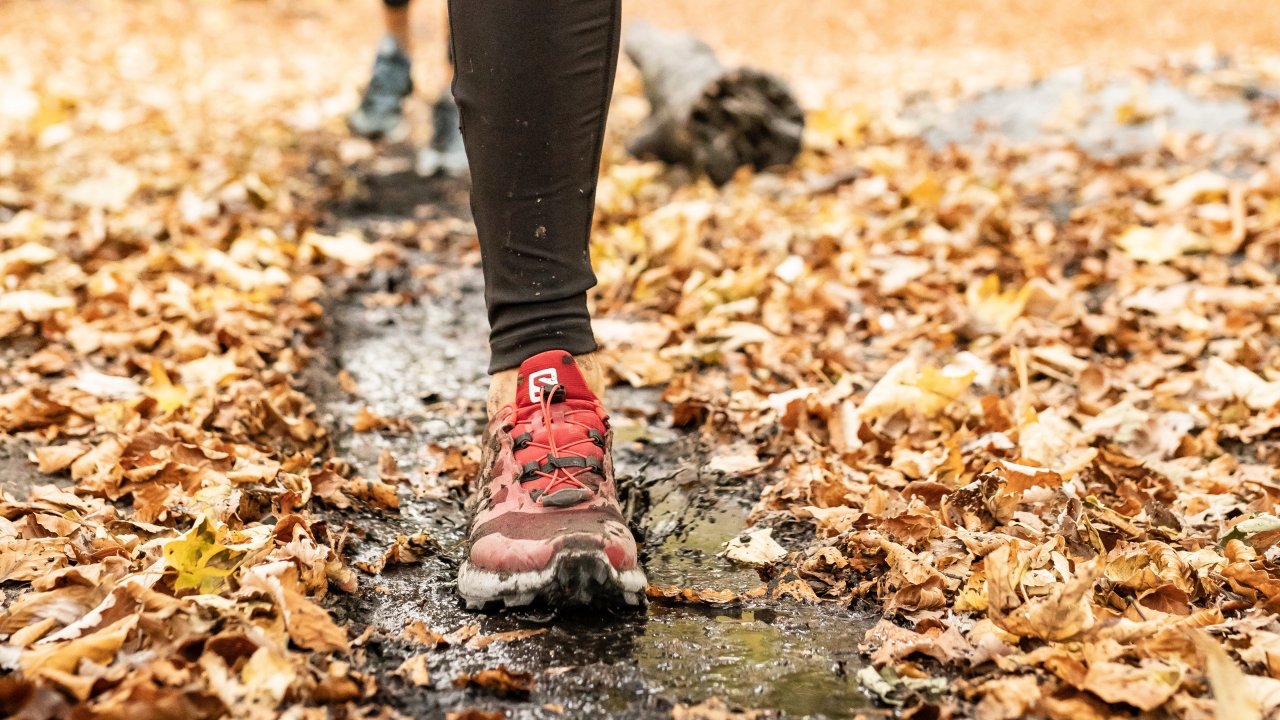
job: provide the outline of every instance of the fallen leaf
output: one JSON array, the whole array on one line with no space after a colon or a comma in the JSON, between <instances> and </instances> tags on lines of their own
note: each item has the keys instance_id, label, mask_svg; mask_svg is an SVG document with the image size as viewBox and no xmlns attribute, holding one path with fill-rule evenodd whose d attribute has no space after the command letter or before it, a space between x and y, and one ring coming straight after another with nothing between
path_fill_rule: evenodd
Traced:
<instances>
[{"instance_id":1,"label":"fallen leaf","mask_svg":"<svg viewBox=\"0 0 1280 720\"><path fill-rule=\"evenodd\" d=\"M262 593L271 598L282 617L290 639L300 647L318 652L346 652L349 648L346 631L334 622L327 611L308 599L296 579L296 568L289 562L279 562L255 567L245 573L242 579L241 593Z\"/></svg>"},{"instance_id":2,"label":"fallen leaf","mask_svg":"<svg viewBox=\"0 0 1280 720\"><path fill-rule=\"evenodd\" d=\"M1179 225L1174 227L1164 228L1134 226L1123 232L1116 240L1117 245L1135 260L1156 264L1165 263L1192 252L1207 251L1210 247L1208 239Z\"/></svg>"},{"instance_id":3,"label":"fallen leaf","mask_svg":"<svg viewBox=\"0 0 1280 720\"><path fill-rule=\"evenodd\" d=\"M921 366L913 359L908 357L903 359L887 372L871 389L857 411L859 417L866 419L888 416L901 411L912 412L927 416L935 415L956 399L969 388L976 376L974 371L950 365L941 370L927 365Z\"/></svg>"},{"instance_id":4,"label":"fallen leaf","mask_svg":"<svg viewBox=\"0 0 1280 720\"><path fill-rule=\"evenodd\" d=\"M453 682L454 686L460 688L468 687L485 690L501 697L521 699L526 698L531 694L534 683L532 674L526 672L510 671L504 665L493 669L482 670L473 674L463 674L456 677Z\"/></svg>"},{"instance_id":5,"label":"fallen leaf","mask_svg":"<svg viewBox=\"0 0 1280 720\"><path fill-rule=\"evenodd\" d=\"M408 421L402 418L390 418L381 416L374 413L366 406L362 406L353 422L353 428L357 433L376 432L406 433L410 431L411 427Z\"/></svg>"},{"instance_id":6,"label":"fallen leaf","mask_svg":"<svg viewBox=\"0 0 1280 720\"><path fill-rule=\"evenodd\" d=\"M699 590L674 586L660 586L651 584L646 587L646 596L653 600L672 602L676 604L709 605L721 605L734 603L739 600L738 594L732 591L707 589Z\"/></svg>"},{"instance_id":7,"label":"fallen leaf","mask_svg":"<svg viewBox=\"0 0 1280 720\"><path fill-rule=\"evenodd\" d=\"M173 384L162 366L157 361L150 364L151 383L146 389L147 395L155 400L162 412L170 412L182 408L190 402L191 396L185 387Z\"/></svg>"},{"instance_id":8,"label":"fallen leaf","mask_svg":"<svg viewBox=\"0 0 1280 720\"><path fill-rule=\"evenodd\" d=\"M984 558L988 591L988 617L1001 628L1016 635L1051 641L1058 641L1071 639L1092 628L1096 620L1091 600L1091 592L1096 581L1104 572L1099 562L1092 562L1077 568L1077 574L1061 586L1054 586L1045 597L1023 598L1019 591L1028 570L1027 562L1014 544L1004 544Z\"/></svg>"},{"instance_id":9,"label":"fallen leaf","mask_svg":"<svg viewBox=\"0 0 1280 720\"><path fill-rule=\"evenodd\" d=\"M1023 313L1030 297L1030 285L1025 285L1018 289L1001 290L999 277L993 274L985 277L981 282L970 285L965 295L970 317L975 327L979 332L997 334L1006 332Z\"/></svg>"},{"instance_id":10,"label":"fallen leaf","mask_svg":"<svg viewBox=\"0 0 1280 720\"><path fill-rule=\"evenodd\" d=\"M762 566L774 563L786 556L786 550L773 539L771 529L760 529L752 531L747 531L727 542L722 555L732 561L751 566Z\"/></svg>"},{"instance_id":11,"label":"fallen leaf","mask_svg":"<svg viewBox=\"0 0 1280 720\"><path fill-rule=\"evenodd\" d=\"M219 532L208 518L201 517L190 531L164 545L164 558L169 567L177 571L177 577L174 583L175 590L194 590L200 594L217 593L226 585L227 580L244 558L245 553L232 550L219 542Z\"/></svg>"},{"instance_id":12,"label":"fallen leaf","mask_svg":"<svg viewBox=\"0 0 1280 720\"><path fill-rule=\"evenodd\" d=\"M12 313L20 316L28 321L44 321L58 311L75 309L75 302L72 298L55 296L46 292L26 290L13 291L0 293L0 313Z\"/></svg>"},{"instance_id":13,"label":"fallen leaf","mask_svg":"<svg viewBox=\"0 0 1280 720\"><path fill-rule=\"evenodd\" d=\"M486 635L478 635L467 641L466 648L476 650L482 649L494 643L508 643L541 635L547 632L546 628L515 630Z\"/></svg>"},{"instance_id":14,"label":"fallen leaf","mask_svg":"<svg viewBox=\"0 0 1280 720\"><path fill-rule=\"evenodd\" d=\"M430 687L430 677L426 655L413 655L406 659L393 673L402 677L418 687Z\"/></svg>"},{"instance_id":15,"label":"fallen leaf","mask_svg":"<svg viewBox=\"0 0 1280 720\"><path fill-rule=\"evenodd\" d=\"M59 472L66 469L88 450L84 447L74 444L50 446L37 448L34 452L39 472L49 474Z\"/></svg>"}]
</instances>

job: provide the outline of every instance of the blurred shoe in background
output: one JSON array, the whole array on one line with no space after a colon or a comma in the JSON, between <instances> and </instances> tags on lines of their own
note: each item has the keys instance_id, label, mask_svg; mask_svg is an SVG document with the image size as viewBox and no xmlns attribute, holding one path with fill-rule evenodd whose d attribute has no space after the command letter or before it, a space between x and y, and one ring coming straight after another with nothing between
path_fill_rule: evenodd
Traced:
<instances>
[{"instance_id":1,"label":"blurred shoe in background","mask_svg":"<svg viewBox=\"0 0 1280 720\"><path fill-rule=\"evenodd\" d=\"M373 140L389 138L392 134L403 134L403 101L413 90L410 58L389 34L380 41L370 80L365 90L360 104L347 118L348 127L353 133Z\"/></svg>"},{"instance_id":2,"label":"blurred shoe in background","mask_svg":"<svg viewBox=\"0 0 1280 720\"><path fill-rule=\"evenodd\" d=\"M446 89L433 105L432 113L433 135L430 145L419 152L416 164L416 172L421 176L433 176L439 174L451 177L461 177L468 174L468 164L460 129L459 112L451 92Z\"/></svg>"}]
</instances>

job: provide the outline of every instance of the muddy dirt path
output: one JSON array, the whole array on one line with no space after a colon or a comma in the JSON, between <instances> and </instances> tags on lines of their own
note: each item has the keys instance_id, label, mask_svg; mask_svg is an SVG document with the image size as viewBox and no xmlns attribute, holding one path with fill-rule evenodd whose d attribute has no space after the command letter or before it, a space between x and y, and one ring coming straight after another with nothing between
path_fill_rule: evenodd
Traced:
<instances>
[{"instance_id":1,"label":"muddy dirt path","mask_svg":"<svg viewBox=\"0 0 1280 720\"><path fill-rule=\"evenodd\" d=\"M355 561L373 560L400 536L427 530L440 549L418 565L389 567L379 575L362 574L357 595L336 598L335 615L355 632L375 627L365 647L387 703L414 717L430 717L461 708L504 709L509 717L669 717L672 706L717 696L738 707L774 709L790 717L850 717L868 705L853 676L859 666L857 646L873 619L838 608L789 605L726 608L650 605L642 612L551 612L546 609L484 615L465 612L455 594L454 577L462 555L467 520L461 490L440 499L417 498L402 489L400 513L368 512L333 514L334 529L347 523L354 532L348 548ZM414 255L413 264L437 268L427 280L411 280L412 269L373 278L370 284L343 297L331 308L325 361L311 376L312 392L334 432L338 452L363 477L378 477L379 458L388 450L412 487L439 459L438 447L474 445L483 429L487 352L481 277L478 268L459 264L456 250ZM615 388L608 399L616 429L616 462L633 528L643 540L643 561L651 583L744 591L761 584L756 572L715 556L741 530L760 487L702 470L707 453L694 436L667 428L657 392ZM415 620L442 634L475 624L480 635L517 630L545 630L539 635L476 649L455 645L428 651L431 685L421 688L389 673L424 648L404 641L401 630ZM405 176L369 179L373 192L369 206L340 211L339 225L356 225L375 238L413 212L401 203L407 198L439 196L439 186ZM455 676L500 666L534 675L534 690L528 698L506 698L452 687ZM353 432L351 423L362 404L380 415L409 419L412 430L402 434ZM365 307L373 293L411 291L417 302L393 307ZM345 394L335 381L338 370L347 370L359 386L360 397Z\"/></svg>"},{"instance_id":2,"label":"muddy dirt path","mask_svg":"<svg viewBox=\"0 0 1280 720\"><path fill-rule=\"evenodd\" d=\"M373 560L400 536L426 530L439 548L420 564L387 568L381 575L362 575L360 593L336 599L335 614L357 632L373 626L365 647L382 689L381 700L414 717L432 717L463 708L503 709L509 717L669 717L672 707L717 696L738 707L774 710L785 716L838 718L887 713L870 707L854 676L864 663L856 649L873 618L836 607L787 604L733 608L651 605L641 613L530 611L483 615L464 612L453 591L467 521L460 489L440 499L426 499L403 491L400 513L334 513L333 524L354 531L348 548L356 561ZM376 477L385 450L413 485L439 460L438 448L474 446L483 428L487 354L481 277L467 248L436 248L430 252L411 252L408 266L378 276L331 306L325 362L312 375L312 392L334 432L338 451L363 477ZM608 401L617 429L616 464L649 579L656 584L744 591L761 583L754 571L738 568L716 555L740 531L761 487L702 470L709 451L693 436L668 427L658 393L615 388ZM1099 155L1131 153L1157 147L1165 130L1239 137L1258 131L1242 98L1207 98L1162 85L1158 99L1164 121L1122 125L1113 106L1124 100L1121 83L1087 86L1076 73L1062 73L1033 86L991 92L950 108L922 102L908 115L931 145L977 145L998 136L1014 142L1041 142L1059 136ZM370 165L365 203L335 209L337 227L357 227L373 240L394 235L408 217L464 220L464 187L419 179L390 157ZM457 644L429 651L430 685L420 688L390 673L423 648L404 642L401 630L415 620L442 634L475 624L480 635L517 630L543 630L542 634L476 649ZM509 698L453 688L455 676L500 666L534 675L534 689L527 698ZM364 403L379 415L407 418L411 429L403 434L355 433L350 423ZM1064 104L1087 106L1090 121L1062 129L1052 118ZM340 369L349 372L361 389L358 399L342 392L335 378ZM416 298L411 304L387 306L374 302L379 293L406 293Z\"/></svg>"}]
</instances>

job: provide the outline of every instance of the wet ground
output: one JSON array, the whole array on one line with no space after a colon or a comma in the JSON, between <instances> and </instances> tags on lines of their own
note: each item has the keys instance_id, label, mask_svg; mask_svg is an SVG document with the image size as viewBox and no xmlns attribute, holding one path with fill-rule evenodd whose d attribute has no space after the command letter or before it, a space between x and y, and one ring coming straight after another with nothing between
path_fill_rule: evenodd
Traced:
<instances>
[{"instance_id":1,"label":"wet ground","mask_svg":"<svg viewBox=\"0 0 1280 720\"><path fill-rule=\"evenodd\" d=\"M426 280L410 280L411 269L374 276L372 283L340 299L329 311L327 366L312 373L312 390L336 435L337 451L364 477L378 477L380 457L388 450L407 477L399 513L355 512L339 515L354 531L349 547L355 561L374 559L399 536L427 531L439 548L418 565L389 567L378 575L362 574L359 594L336 599L336 612L356 633L370 624L376 629L365 646L388 702L409 715L426 717L461 708L505 709L510 717L669 717L672 706L718 697L738 707L774 709L790 717L851 717L869 705L853 677L859 665L857 646L873 619L834 606L776 605L719 607L651 604L642 611L586 611L555 613L545 609L489 614L466 613L455 595L454 576L463 553L466 518L461 490L438 499L415 498L411 488L427 485L446 448L475 446L484 421L487 352L481 278L478 268L458 264L465 250L452 247L440 255L413 253L411 265L435 268ZM658 392L615 388L608 400L616 430L615 460L634 530L643 541L642 558L651 583L742 592L762 584L757 573L716 556L740 532L761 486L703 471L710 452L692 435L666 427ZM395 190L352 209L339 222L359 225L372 234L393 229L398 219L386 213L389 203L403 216L441 211L403 206L404 199L449 191L448 183L398 177ZM463 644L427 650L403 639L402 628L416 621L444 635L474 623L480 636L516 630L544 630L542 634L475 650ZM534 675L529 698L500 698L486 692L453 688L456 676L500 666ZM351 421L365 403L378 415L408 419L412 430L400 434L352 432ZM411 654L427 653L431 684L421 688L390 674ZM410 292L416 301L392 307L367 306L376 293ZM335 378L339 369L348 372L360 388L358 398L341 391Z\"/></svg>"},{"instance_id":2,"label":"wet ground","mask_svg":"<svg viewBox=\"0 0 1280 720\"><path fill-rule=\"evenodd\" d=\"M1010 144L1058 142L1075 144L1092 155L1109 158L1157 149L1166 134L1204 134L1218 139L1219 158L1237 146L1246 145L1250 135L1265 132L1253 115L1251 101L1269 98L1273 91L1246 81L1231 87L1203 87L1206 92L1158 78L1153 80L1136 74L1097 81L1080 68L1069 68L1049 75L1030 85L994 89L964 100L939 102L926 98L914 103L907 116L920 127L921 136L936 149L952 144L972 146L995 140ZM1230 60L1220 55L1203 58L1200 66L1188 68L1192 76L1230 67Z\"/></svg>"},{"instance_id":3,"label":"wet ground","mask_svg":"<svg viewBox=\"0 0 1280 720\"><path fill-rule=\"evenodd\" d=\"M853 678L864 662L856 649L873 618L833 606L786 604L724 607L650 604L644 611L556 613L543 610L480 615L464 611L455 596L453 578L461 558L466 519L460 489L438 499L415 498L405 489L399 514L367 513L346 516L359 535L349 547L357 560L372 560L399 536L426 530L438 547L421 563L362 577L359 594L339 600L336 610L354 628L375 628L365 647L388 703L415 717L464 708L504 709L510 717L668 717L673 706L718 696L736 707L774 710L787 717L879 716ZM411 487L424 485L448 447L472 448L482 430L487 358L481 276L466 248L431 242L431 252L410 252L408 267L382 273L331 307L328 362L320 394L341 455L366 477L377 476L380 456L388 450ZM997 139L1015 144L1059 139L1098 155L1111 156L1155 149L1166 132L1205 133L1241 144L1260 127L1251 115L1251 93L1203 95L1169 83L1089 82L1081 72L1068 69L1031 86L996 90L950 106L921 101L908 113L930 145L974 145ZM607 401L615 420L617 467L649 580L660 585L744 591L761 584L757 574L718 557L724 543L741 532L760 485L702 471L711 453L695 437L669 428L657 391L615 390ZM421 179L404 170L406 162L385 158L370 166L364 202L337 209L336 222L384 238L409 217L464 221L465 184ZM474 623L480 636L516 630L544 630L541 634L476 650L457 644L427 651L431 682L423 688L388 674L421 648L403 640L402 628L415 621L446 635ZM454 688L454 677L498 666L533 675L533 691L525 699ZM403 434L354 433L350 423L362 403L384 416L407 418L412 429ZM360 388L359 399L339 391L333 378L338 369L348 371ZM370 300L407 292L415 301L387 307Z\"/></svg>"},{"instance_id":4,"label":"wet ground","mask_svg":"<svg viewBox=\"0 0 1280 720\"><path fill-rule=\"evenodd\" d=\"M830 605L767 604L724 607L651 604L642 612L557 614L542 610L480 615L463 611L453 587L466 522L461 489L444 487L454 478L434 476L449 448L474 447L482 429L487 360L481 277L465 238L465 184L417 178L406 154L366 162L364 199L331 208L335 227L358 227L374 240L413 235L415 221L462 228L460 240L407 249L405 266L379 272L357 288L333 294L324 348L306 381L334 435L338 453L364 477L378 477L380 457L388 451L405 477L399 513L327 510L333 531L348 530L347 548L355 561L372 561L400 536L427 531L433 548L421 563L361 574L359 593L331 597L333 612L356 632L372 630L362 646L386 703L413 717L434 717L465 708L503 709L509 717L668 717L673 706L719 696L737 707L772 709L788 717L846 717L887 714L873 708L853 678L863 662L856 649L873 618ZM711 452L694 437L670 428L656 392L615 389L608 402L617 428L616 464L651 583L742 592L761 583L755 571L734 566L716 555L742 528L760 485L703 471ZM1069 70L1032 86L992 91L959 104L917 103L908 114L931 145L971 145L999 138L1022 143L1059 137L1102 155L1153 148L1167 130L1245 139L1260 128L1250 112L1250 101L1267 93L1246 88L1236 95L1208 97L1158 82L1137 98L1129 82L1093 84ZM405 640L403 628L416 621L444 635L474 625L479 636L514 630L541 630L541 634L473 649L464 642L429 649ZM502 666L534 677L529 697L508 697L453 687L456 676ZM27 445L0 442L0 487L15 494L44 479L26 459ZM408 420L403 433L355 433L351 423L363 404L380 415ZM406 658L426 653L431 680L423 687L391 674ZM1137 123L1124 115L1135 102L1154 112ZM357 396L343 390L337 379L344 369L360 387ZM400 305L385 301L401 292L412 300Z\"/></svg>"}]
</instances>

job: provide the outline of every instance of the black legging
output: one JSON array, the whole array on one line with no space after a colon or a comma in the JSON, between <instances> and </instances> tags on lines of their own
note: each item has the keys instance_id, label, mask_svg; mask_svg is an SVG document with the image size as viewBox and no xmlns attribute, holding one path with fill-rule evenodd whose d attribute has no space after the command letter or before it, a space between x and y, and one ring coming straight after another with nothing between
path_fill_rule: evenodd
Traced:
<instances>
[{"instance_id":1,"label":"black legging","mask_svg":"<svg viewBox=\"0 0 1280 720\"><path fill-rule=\"evenodd\" d=\"M557 348L578 355L596 350L585 295L596 282L589 258L589 239L602 141L618 56L621 0L449 0L449 12L455 68L453 90L459 109L472 183L471 204L481 246L490 328L491 372L513 368L532 355Z\"/></svg>"}]
</instances>

